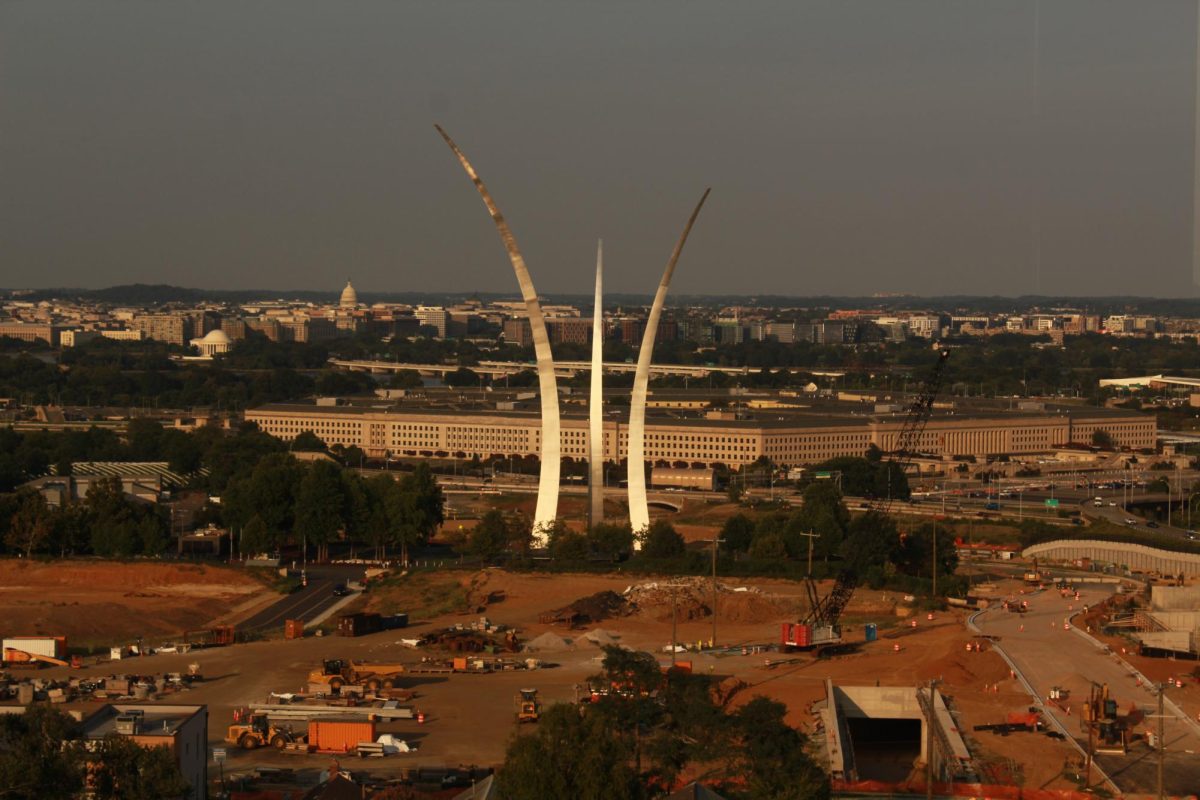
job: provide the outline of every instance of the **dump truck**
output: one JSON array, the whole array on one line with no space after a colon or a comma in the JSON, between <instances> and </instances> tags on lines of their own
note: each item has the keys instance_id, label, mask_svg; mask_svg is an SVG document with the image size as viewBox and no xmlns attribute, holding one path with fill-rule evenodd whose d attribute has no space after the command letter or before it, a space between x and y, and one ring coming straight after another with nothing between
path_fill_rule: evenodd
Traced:
<instances>
[{"instance_id":1,"label":"dump truck","mask_svg":"<svg viewBox=\"0 0 1200 800\"><path fill-rule=\"evenodd\" d=\"M518 724L529 722L534 724L539 720L541 706L537 689L520 689L516 699L516 720Z\"/></svg>"},{"instance_id":2,"label":"dump truck","mask_svg":"<svg viewBox=\"0 0 1200 800\"><path fill-rule=\"evenodd\" d=\"M281 750L289 743L303 740L303 736L298 736L288 727L279 727L271 723L267 714L261 711L247 715L244 722L236 722L228 727L225 741L246 750L253 750L268 744ZM239 719L241 715L235 715L235 719Z\"/></svg>"},{"instance_id":3,"label":"dump truck","mask_svg":"<svg viewBox=\"0 0 1200 800\"><path fill-rule=\"evenodd\" d=\"M308 684L325 684L334 692L338 692L344 685L361 685L371 692L393 688L398 681L398 677L406 671L405 665L396 663L358 662L341 659L323 660L321 669L311 671L308 677Z\"/></svg>"}]
</instances>

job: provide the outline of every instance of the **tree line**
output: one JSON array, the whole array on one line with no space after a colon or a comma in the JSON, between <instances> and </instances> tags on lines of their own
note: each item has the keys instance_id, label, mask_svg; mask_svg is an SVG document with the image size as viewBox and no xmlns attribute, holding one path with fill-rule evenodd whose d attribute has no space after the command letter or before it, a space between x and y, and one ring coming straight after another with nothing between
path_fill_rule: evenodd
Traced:
<instances>
[{"instance_id":1,"label":"tree line","mask_svg":"<svg viewBox=\"0 0 1200 800\"><path fill-rule=\"evenodd\" d=\"M830 796L830 781L810 755L806 735L785 723L786 705L760 696L735 706L738 689L725 688L709 677L680 670L663 671L652 654L605 646L601 672L589 679L593 702L555 704L542 715L534 734L513 737L497 775L498 794L508 800L539 800L550 797L569 797L581 800L647 800L669 794L684 774L702 775L704 782L731 800L824 800Z\"/></svg>"}]
</instances>

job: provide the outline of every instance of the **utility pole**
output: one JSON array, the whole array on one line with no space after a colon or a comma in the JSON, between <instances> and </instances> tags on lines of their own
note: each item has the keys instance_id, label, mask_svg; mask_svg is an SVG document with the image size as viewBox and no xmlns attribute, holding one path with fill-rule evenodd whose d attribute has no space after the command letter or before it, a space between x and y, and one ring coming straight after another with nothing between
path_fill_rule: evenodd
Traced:
<instances>
[{"instance_id":1,"label":"utility pole","mask_svg":"<svg viewBox=\"0 0 1200 800\"><path fill-rule=\"evenodd\" d=\"M715 648L717 641L717 596L718 592L717 581L717 553L719 543L726 541L715 536L712 542L712 630L711 648Z\"/></svg>"},{"instance_id":2,"label":"utility pole","mask_svg":"<svg viewBox=\"0 0 1200 800\"><path fill-rule=\"evenodd\" d=\"M820 537L820 534L813 533L811 529L808 533L802 533L798 535L805 536L808 540L807 574L810 578L812 574L813 544L813 540Z\"/></svg>"},{"instance_id":3,"label":"utility pole","mask_svg":"<svg viewBox=\"0 0 1200 800\"><path fill-rule=\"evenodd\" d=\"M937 543L938 531L937 522L935 519L932 530L932 562L931 567L932 589L932 597L937 598Z\"/></svg>"},{"instance_id":4,"label":"utility pole","mask_svg":"<svg viewBox=\"0 0 1200 800\"><path fill-rule=\"evenodd\" d=\"M677 601L678 585L672 586L672 627L671 650L671 659L672 667L676 666L677 632Z\"/></svg>"},{"instance_id":5,"label":"utility pole","mask_svg":"<svg viewBox=\"0 0 1200 800\"><path fill-rule=\"evenodd\" d=\"M1158 740L1157 781L1157 795L1160 800L1164 799L1164 761L1165 751L1164 728L1164 684L1160 682L1158 686L1157 733Z\"/></svg>"},{"instance_id":6,"label":"utility pole","mask_svg":"<svg viewBox=\"0 0 1200 800\"><path fill-rule=\"evenodd\" d=\"M932 800L933 794L933 738L932 731L934 723L934 698L933 694L935 679L929 679L928 684L928 698L926 726L926 800Z\"/></svg>"}]
</instances>

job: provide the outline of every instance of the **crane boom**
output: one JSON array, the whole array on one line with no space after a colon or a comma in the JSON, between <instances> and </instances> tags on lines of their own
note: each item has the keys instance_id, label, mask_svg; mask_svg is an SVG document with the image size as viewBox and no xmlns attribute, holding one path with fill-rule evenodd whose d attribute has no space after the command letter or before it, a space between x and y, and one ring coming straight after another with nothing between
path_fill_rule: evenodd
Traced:
<instances>
[{"instance_id":1,"label":"crane boom","mask_svg":"<svg viewBox=\"0 0 1200 800\"><path fill-rule=\"evenodd\" d=\"M934 366L923 382L917 394L909 405L906 416L894 449L890 451L888 470L898 467L902 475L920 450L921 438L931 415L935 399L942 383L945 365L949 356L948 348L940 348ZM822 628L829 631L829 643L840 641L839 621L857 586L857 574L848 568L840 573L829 593L821 598L811 575L806 576L806 586L809 602L809 612L800 624L816 629ZM890 498L876 496L868 505L867 513L883 513ZM785 645L793 643L785 632Z\"/></svg>"}]
</instances>

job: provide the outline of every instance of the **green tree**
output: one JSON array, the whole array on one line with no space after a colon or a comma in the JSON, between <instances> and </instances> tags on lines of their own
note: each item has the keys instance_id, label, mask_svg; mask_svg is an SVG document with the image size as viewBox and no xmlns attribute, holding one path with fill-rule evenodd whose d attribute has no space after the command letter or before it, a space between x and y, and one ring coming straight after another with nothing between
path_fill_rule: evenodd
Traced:
<instances>
[{"instance_id":1,"label":"green tree","mask_svg":"<svg viewBox=\"0 0 1200 800\"><path fill-rule=\"evenodd\" d=\"M403 511L398 531L403 563L408 564L408 551L411 546L427 544L444 521L444 496L427 462L419 462L413 472L402 479Z\"/></svg>"},{"instance_id":2,"label":"green tree","mask_svg":"<svg viewBox=\"0 0 1200 800\"><path fill-rule=\"evenodd\" d=\"M255 514L241 529L239 539L239 548L243 556L248 554L270 553L278 543L261 516Z\"/></svg>"},{"instance_id":3,"label":"green tree","mask_svg":"<svg viewBox=\"0 0 1200 800\"><path fill-rule=\"evenodd\" d=\"M778 561L788 558L788 552L783 540L778 534L769 533L755 537L749 549L749 555L754 558L762 560Z\"/></svg>"},{"instance_id":4,"label":"green tree","mask_svg":"<svg viewBox=\"0 0 1200 800\"><path fill-rule=\"evenodd\" d=\"M508 534L508 524L502 512L497 509L490 509L481 519L477 525L470 531L467 542L467 553L487 561L492 561L506 549Z\"/></svg>"},{"instance_id":5,"label":"green tree","mask_svg":"<svg viewBox=\"0 0 1200 800\"><path fill-rule=\"evenodd\" d=\"M825 560L839 552L850 522L850 515L835 484L830 481L815 481L804 492L802 505L796 516L796 528L803 533L813 532L820 537L812 541L814 555ZM807 556L808 541L796 541L791 548L795 557Z\"/></svg>"},{"instance_id":6,"label":"green tree","mask_svg":"<svg viewBox=\"0 0 1200 800\"><path fill-rule=\"evenodd\" d=\"M768 798L772 800L827 800L831 792L829 779L806 751L806 740L800 733L785 723L787 708L783 703L756 696L733 715L735 772L745 779L745 796L749 798Z\"/></svg>"},{"instance_id":7,"label":"green tree","mask_svg":"<svg viewBox=\"0 0 1200 800\"><path fill-rule=\"evenodd\" d=\"M592 526L587 533L588 547L592 553L609 558L616 559L628 556L632 549L634 541L634 536L630 525L605 522L601 522Z\"/></svg>"},{"instance_id":8,"label":"green tree","mask_svg":"<svg viewBox=\"0 0 1200 800\"><path fill-rule=\"evenodd\" d=\"M164 746L143 746L125 737L113 734L102 740L97 753L91 756L94 796L99 800L169 800L186 797L191 788L182 775L170 750Z\"/></svg>"},{"instance_id":9,"label":"green tree","mask_svg":"<svg viewBox=\"0 0 1200 800\"><path fill-rule=\"evenodd\" d=\"M604 715L585 713L575 704L561 703L551 707L541 715L536 732L529 735L514 737L509 744L503 765L496 776L498 795L506 800L543 800L547 798L572 798L578 800L636 800L645 796L632 765L633 754L625 736L613 736Z\"/></svg>"},{"instance_id":10,"label":"green tree","mask_svg":"<svg viewBox=\"0 0 1200 800\"><path fill-rule=\"evenodd\" d=\"M898 566L902 572L913 576L930 577L933 566L933 544L936 530L937 554L937 569L939 577L952 575L957 568L958 558L953 534L944 527L940 527L929 524L922 524L905 537L896 557Z\"/></svg>"},{"instance_id":11,"label":"green tree","mask_svg":"<svg viewBox=\"0 0 1200 800\"><path fill-rule=\"evenodd\" d=\"M842 554L847 567L861 575L872 576L880 576L893 562L900 548L899 534L894 519L879 512L869 511L854 519L851 524L842 548Z\"/></svg>"},{"instance_id":12,"label":"green tree","mask_svg":"<svg viewBox=\"0 0 1200 800\"><path fill-rule=\"evenodd\" d=\"M297 488L295 510L296 516L295 533L306 547L316 545L318 561L327 560L328 546L336 537L343 524L343 512L345 497L339 467L328 461L319 460L313 462L307 469Z\"/></svg>"},{"instance_id":13,"label":"green tree","mask_svg":"<svg viewBox=\"0 0 1200 800\"><path fill-rule=\"evenodd\" d=\"M316 434L309 430L305 430L297 434L291 441L291 449L296 452L327 452L328 449L325 442L319 438Z\"/></svg>"},{"instance_id":14,"label":"green tree","mask_svg":"<svg viewBox=\"0 0 1200 800\"><path fill-rule=\"evenodd\" d=\"M749 550L754 536L755 524L750 518L743 514L735 514L726 520L719 538L724 540L723 548L732 552L745 552Z\"/></svg>"},{"instance_id":15,"label":"green tree","mask_svg":"<svg viewBox=\"0 0 1200 800\"><path fill-rule=\"evenodd\" d=\"M12 515L6 540L7 546L21 552L28 558L36 550L40 550L52 534L54 521L52 513L43 495L35 491L23 491L18 494L15 511Z\"/></svg>"},{"instance_id":16,"label":"green tree","mask_svg":"<svg viewBox=\"0 0 1200 800\"><path fill-rule=\"evenodd\" d=\"M550 556L556 560L569 561L581 561L587 558L589 550L588 541L585 535L569 528L562 519L557 519L544 532L547 544L546 549Z\"/></svg>"},{"instance_id":17,"label":"green tree","mask_svg":"<svg viewBox=\"0 0 1200 800\"><path fill-rule=\"evenodd\" d=\"M69 716L46 704L36 703L26 707L24 714L0 714L0 798L7 800L66 800L77 797L83 788L83 760L77 748L63 746L64 742L72 738L78 726Z\"/></svg>"},{"instance_id":18,"label":"green tree","mask_svg":"<svg viewBox=\"0 0 1200 800\"><path fill-rule=\"evenodd\" d=\"M641 554L646 558L657 559L666 559L680 557L685 551L685 543L682 537L666 519L660 519L653 522L645 532L643 537Z\"/></svg>"}]
</instances>

